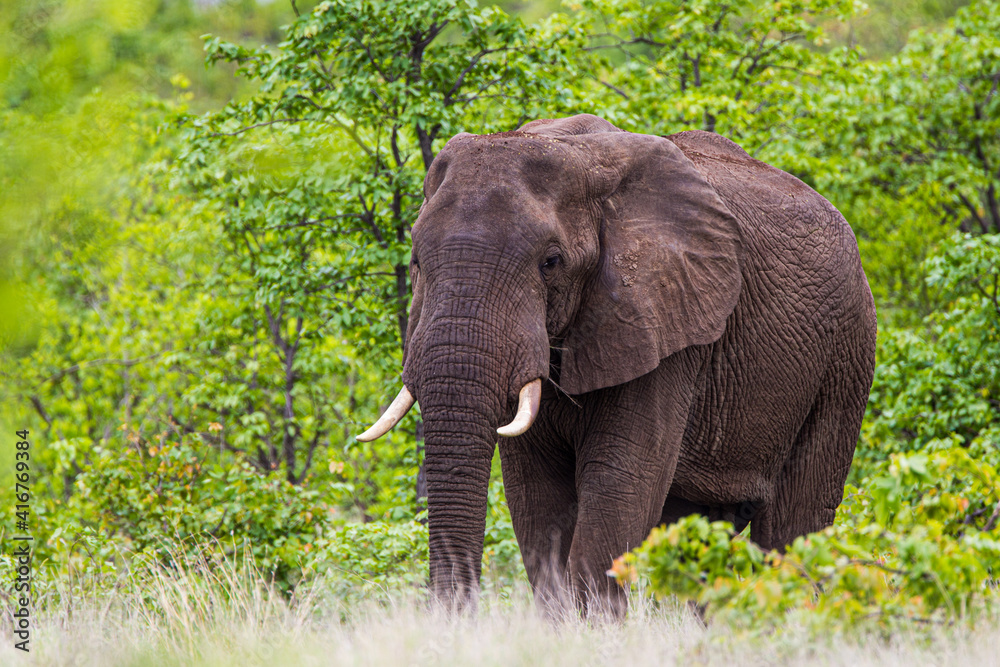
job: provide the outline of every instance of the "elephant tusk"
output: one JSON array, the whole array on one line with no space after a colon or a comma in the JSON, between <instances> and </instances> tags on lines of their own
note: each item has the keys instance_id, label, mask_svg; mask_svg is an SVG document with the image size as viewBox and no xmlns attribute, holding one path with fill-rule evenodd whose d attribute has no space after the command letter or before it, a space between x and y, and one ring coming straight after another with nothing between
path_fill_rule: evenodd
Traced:
<instances>
[{"instance_id":1,"label":"elephant tusk","mask_svg":"<svg viewBox=\"0 0 1000 667\"><path fill-rule=\"evenodd\" d=\"M357 441L369 442L381 437L394 427L412 407L415 401L406 386L404 385L394 400L373 426L360 435L356 436Z\"/></svg>"},{"instance_id":2,"label":"elephant tusk","mask_svg":"<svg viewBox=\"0 0 1000 667\"><path fill-rule=\"evenodd\" d=\"M511 423L496 430L500 436L510 437L522 434L530 428L538 414L541 395L541 379L537 379L523 386L519 394L519 405L516 415Z\"/></svg>"}]
</instances>

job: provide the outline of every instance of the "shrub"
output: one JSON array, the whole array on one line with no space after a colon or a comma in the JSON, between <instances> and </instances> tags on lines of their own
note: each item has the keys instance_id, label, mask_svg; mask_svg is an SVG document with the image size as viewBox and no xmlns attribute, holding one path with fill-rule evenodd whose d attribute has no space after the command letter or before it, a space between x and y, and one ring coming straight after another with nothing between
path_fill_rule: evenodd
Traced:
<instances>
[{"instance_id":1,"label":"shrub","mask_svg":"<svg viewBox=\"0 0 1000 667\"><path fill-rule=\"evenodd\" d=\"M72 462L85 453L90 464L76 478L73 495L64 503L53 503L46 519L56 524L41 555L57 558L72 551L69 544L90 535L106 536L101 558L110 559L118 552L154 555L166 563L178 553L202 553L209 544L226 554L245 553L252 555L258 568L283 588L292 588L301 576L301 558L310 551L328 508L319 499L319 492L291 484L279 474L263 475L244 460L217 460L201 445L197 446L170 430L148 443L129 436L130 446L122 450L97 444L86 453L63 442L61 450Z\"/></svg>"}]
</instances>

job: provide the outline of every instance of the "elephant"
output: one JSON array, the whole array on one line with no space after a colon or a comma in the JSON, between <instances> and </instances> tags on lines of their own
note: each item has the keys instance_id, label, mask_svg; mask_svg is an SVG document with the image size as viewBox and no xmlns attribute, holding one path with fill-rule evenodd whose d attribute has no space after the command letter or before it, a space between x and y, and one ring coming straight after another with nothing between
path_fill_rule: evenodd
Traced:
<instances>
[{"instance_id":1,"label":"elephant","mask_svg":"<svg viewBox=\"0 0 1000 667\"><path fill-rule=\"evenodd\" d=\"M411 231L412 295L399 394L377 422L357 439L369 441L388 432L417 400L424 424L429 543L429 586L434 597L458 608L475 607L479 583L491 462L497 444L512 523L536 602L585 614L601 609L618 616L627 612L627 594L606 574L616 557L640 545L654 527L693 513L730 521L764 549L783 549L797 537L830 526L841 500L870 390L875 366L876 311L852 229L836 208L799 179L749 156L739 145L713 132L687 131L663 137L627 132L592 114L531 121L515 131L487 135L457 134L437 154L425 176L423 204Z\"/></svg>"}]
</instances>

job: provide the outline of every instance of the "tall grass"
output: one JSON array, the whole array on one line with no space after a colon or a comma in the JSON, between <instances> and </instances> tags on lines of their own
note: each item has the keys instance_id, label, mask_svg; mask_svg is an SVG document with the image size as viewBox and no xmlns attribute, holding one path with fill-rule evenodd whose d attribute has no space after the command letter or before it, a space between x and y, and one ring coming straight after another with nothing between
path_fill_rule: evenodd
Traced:
<instances>
[{"instance_id":1,"label":"tall grass","mask_svg":"<svg viewBox=\"0 0 1000 667\"><path fill-rule=\"evenodd\" d=\"M451 617L432 611L415 595L388 591L380 600L349 607L333 596L321 580L300 588L293 596L282 595L247 559L219 558L196 561L177 559L168 566L140 558L111 580L61 581L47 587L36 609L30 655L13 649L9 614L3 620L5 642L0 647L0 665L292 665L605 665L771 665L775 664L884 665L1000 665L1000 623L978 631L941 629L888 639L832 636L818 639L790 627L779 635L750 638L733 637L724 627L706 627L684 606L652 603L640 597L633 599L628 619L620 624L569 619L553 624L535 612L525 585L501 595L485 595L477 618Z\"/></svg>"}]
</instances>

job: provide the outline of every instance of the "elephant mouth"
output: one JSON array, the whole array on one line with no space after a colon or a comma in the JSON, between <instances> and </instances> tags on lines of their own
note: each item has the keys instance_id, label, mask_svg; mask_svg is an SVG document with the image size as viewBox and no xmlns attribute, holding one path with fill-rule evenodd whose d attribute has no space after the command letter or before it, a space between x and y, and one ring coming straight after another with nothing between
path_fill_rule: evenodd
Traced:
<instances>
[{"instance_id":1,"label":"elephant mouth","mask_svg":"<svg viewBox=\"0 0 1000 667\"><path fill-rule=\"evenodd\" d=\"M512 421L508 424L497 429L498 434L505 437L514 437L522 434L529 429L537 417L539 410L541 394L541 379L537 378L523 386L519 393L518 409ZM404 385L388 408L377 421L374 425L361 434L357 436L357 440L363 442L370 442L383 436L399 423L415 403L415 399L406 386Z\"/></svg>"}]
</instances>

